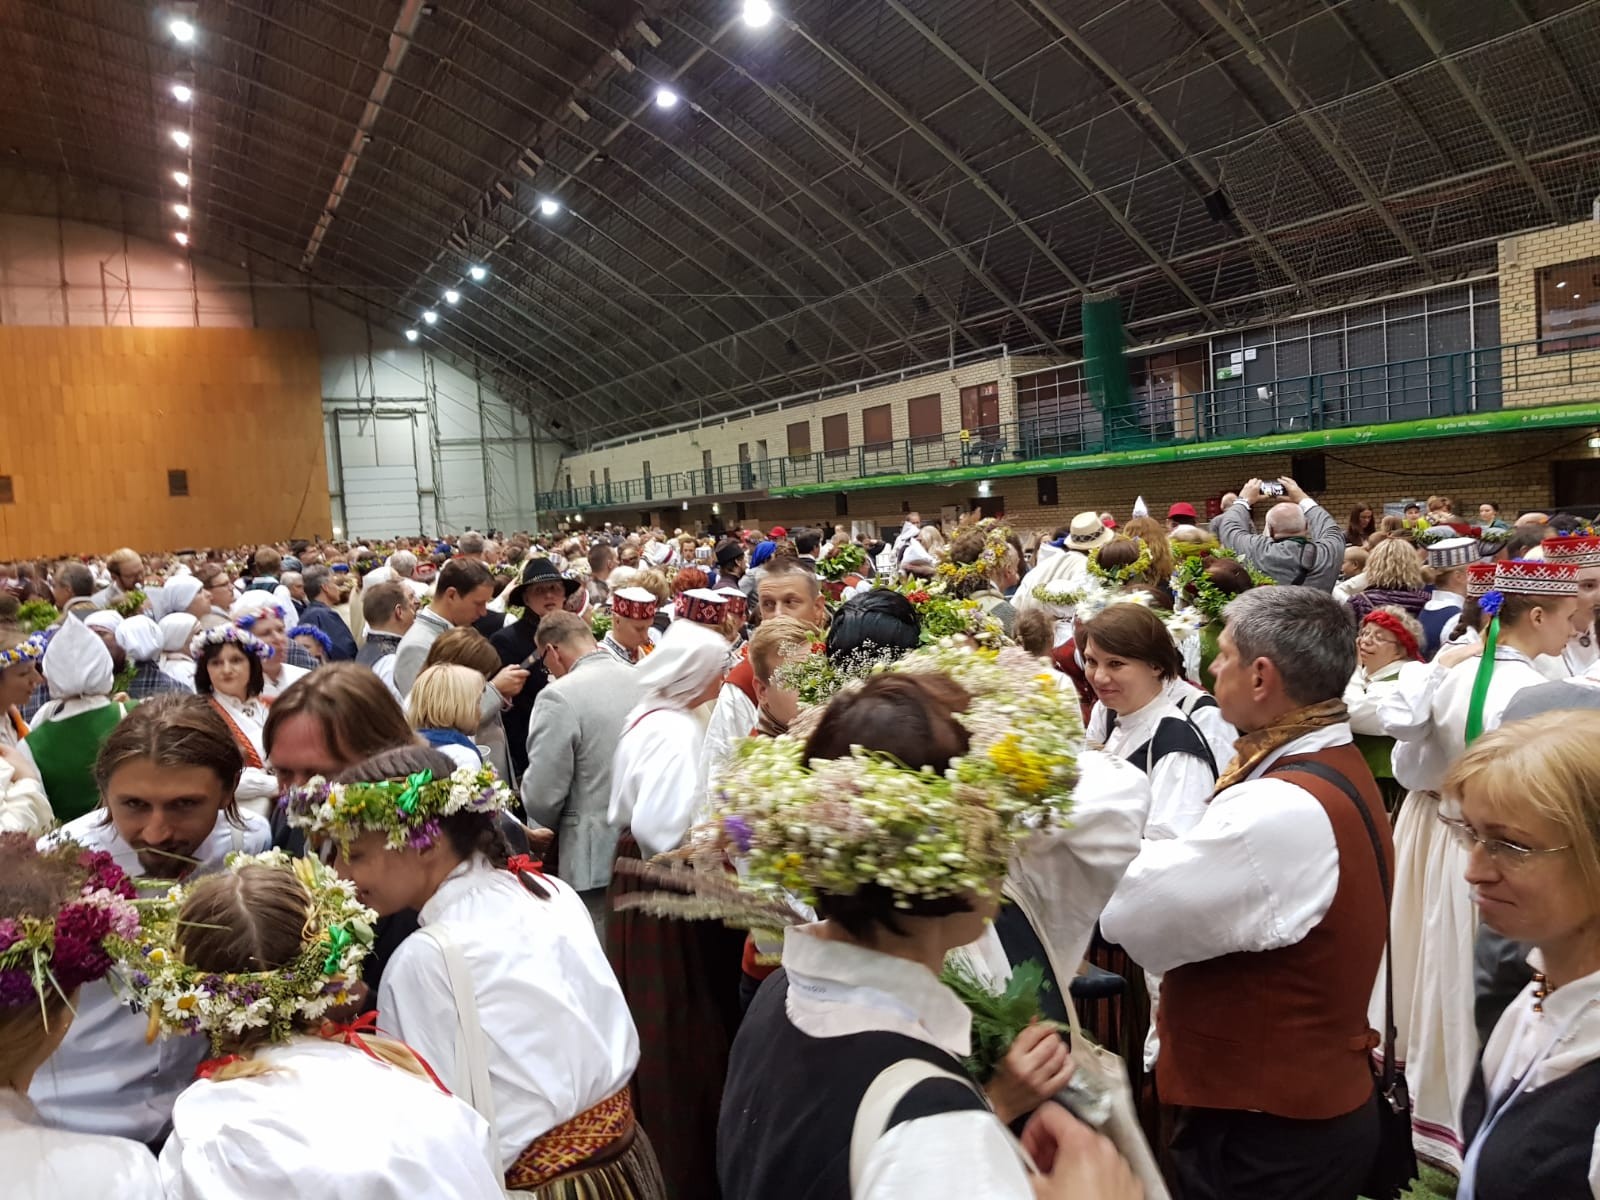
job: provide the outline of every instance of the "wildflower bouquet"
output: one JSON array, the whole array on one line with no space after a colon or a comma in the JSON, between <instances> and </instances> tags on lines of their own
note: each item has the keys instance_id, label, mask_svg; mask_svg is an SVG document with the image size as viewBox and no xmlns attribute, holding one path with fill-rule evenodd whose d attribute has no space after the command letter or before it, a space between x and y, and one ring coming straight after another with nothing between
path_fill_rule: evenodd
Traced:
<instances>
[{"instance_id":1,"label":"wildflower bouquet","mask_svg":"<svg viewBox=\"0 0 1600 1200\"><path fill-rule=\"evenodd\" d=\"M1017 649L997 652L946 641L899 659L889 670L945 672L973 696L967 711L956 715L969 732L969 749L942 773L926 768L915 771L888 757L858 748L849 758L804 763L801 738L750 739L741 747L739 762L717 787L718 831L731 850L744 858L749 884L771 895L786 891L812 905L820 894L850 894L871 883L894 893L897 903L967 893L993 894L1006 871L1013 845L1035 831L1061 824L1069 809L1084 732L1071 694L1058 688L1036 661Z\"/></svg>"},{"instance_id":2,"label":"wildflower bouquet","mask_svg":"<svg viewBox=\"0 0 1600 1200\"><path fill-rule=\"evenodd\" d=\"M376 914L358 901L354 887L315 858L292 859L280 849L257 855L233 854L227 867L235 872L254 867L292 871L311 899L300 952L291 962L272 970L232 973L205 972L183 962L177 944L178 918L189 890L183 885L173 886L162 900L149 903L145 931L127 965L131 1006L148 1013L151 1031L183 1035L206 1033L216 1051L228 1040L261 1028L273 1042L286 1040L296 1029L320 1020L331 1009L351 1002L349 988L373 942Z\"/></svg>"},{"instance_id":3,"label":"wildflower bouquet","mask_svg":"<svg viewBox=\"0 0 1600 1200\"><path fill-rule=\"evenodd\" d=\"M860 546L852 542L848 542L834 548L827 557L819 560L815 571L821 578L831 581L844 581L848 575L859 572L866 564L867 558L866 551Z\"/></svg>"},{"instance_id":4,"label":"wildflower bouquet","mask_svg":"<svg viewBox=\"0 0 1600 1200\"><path fill-rule=\"evenodd\" d=\"M60 619L60 612L52 603L41 599L34 599L21 605L18 614L18 622L30 633L39 633L56 624Z\"/></svg>"}]
</instances>

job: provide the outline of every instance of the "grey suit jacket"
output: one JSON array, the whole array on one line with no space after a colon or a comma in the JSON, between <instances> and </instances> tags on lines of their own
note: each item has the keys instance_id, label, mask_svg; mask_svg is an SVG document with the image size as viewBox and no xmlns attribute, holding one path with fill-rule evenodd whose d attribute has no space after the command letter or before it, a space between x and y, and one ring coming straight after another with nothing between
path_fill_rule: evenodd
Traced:
<instances>
[{"instance_id":1,"label":"grey suit jacket","mask_svg":"<svg viewBox=\"0 0 1600 1200\"><path fill-rule=\"evenodd\" d=\"M1338 578L1345 547L1343 530L1327 511L1315 503L1301 505L1307 524L1307 539L1275 540L1255 530L1249 505L1241 500L1213 520L1211 527L1223 547L1232 551L1281 584L1293 584L1303 565L1308 568L1302 585L1331 592Z\"/></svg>"},{"instance_id":2,"label":"grey suit jacket","mask_svg":"<svg viewBox=\"0 0 1600 1200\"><path fill-rule=\"evenodd\" d=\"M639 696L635 669L603 649L578 661L567 675L550 683L540 693L533 707L527 745L528 765L520 790L529 822L558 831L559 877L579 891L607 886L620 830L606 823L612 780L612 763L625 718Z\"/></svg>"}]
</instances>

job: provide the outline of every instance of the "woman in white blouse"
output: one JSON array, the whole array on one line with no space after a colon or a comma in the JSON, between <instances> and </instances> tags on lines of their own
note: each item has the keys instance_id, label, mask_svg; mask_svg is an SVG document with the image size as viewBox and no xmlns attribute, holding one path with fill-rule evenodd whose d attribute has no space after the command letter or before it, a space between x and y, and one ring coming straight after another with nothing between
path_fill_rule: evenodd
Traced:
<instances>
[{"instance_id":1,"label":"woman in white blouse","mask_svg":"<svg viewBox=\"0 0 1600 1200\"><path fill-rule=\"evenodd\" d=\"M272 657L269 648L251 634L229 625L196 635L190 650L196 665L195 692L207 698L229 729L246 763L234 794L240 807L265 818L270 817L272 804L280 790L275 775L267 768L263 734L270 703L263 697L264 663Z\"/></svg>"},{"instance_id":2,"label":"woman in white blouse","mask_svg":"<svg viewBox=\"0 0 1600 1200\"><path fill-rule=\"evenodd\" d=\"M1360 747L1385 799L1385 807L1392 815L1405 791L1395 780L1391 762L1394 740L1386 735L1377 711L1383 699L1398 688L1400 671L1407 663L1421 661L1426 637L1418 620L1399 606L1385 606L1367 613L1361 622L1356 641L1358 663L1343 696L1356 744Z\"/></svg>"},{"instance_id":3,"label":"woman in white blouse","mask_svg":"<svg viewBox=\"0 0 1600 1200\"><path fill-rule=\"evenodd\" d=\"M382 973L378 1005L384 1031L414 1048L453 1093L471 1102L490 1123L508 1190L555 1196L596 1194L623 1200L661 1200L654 1150L635 1119L629 1085L639 1058L638 1038L626 1002L595 935L592 919L577 893L524 859L509 863L497 818L512 796L487 768L473 776L430 747L414 746L383 752L345 771L336 785L380 784L344 823L340 803L290 794L289 820L338 840L340 871L356 884L360 899L383 917L410 908L418 911L419 930L401 944ZM397 829L405 848L393 848Z\"/></svg>"},{"instance_id":4,"label":"woman in white blouse","mask_svg":"<svg viewBox=\"0 0 1600 1200\"><path fill-rule=\"evenodd\" d=\"M1501 1016L1484 1048L1463 1108L1463 1130L1467 1144L1459 1194L1462 1200L1524 1200L1600 1196L1600 832L1600 711L1571 711L1556 720L1514 722L1482 737L1458 760L1445 782L1445 793L1459 800L1461 818L1450 827L1467 851L1466 879L1483 922L1508 938L1533 945L1534 978Z\"/></svg>"}]
</instances>

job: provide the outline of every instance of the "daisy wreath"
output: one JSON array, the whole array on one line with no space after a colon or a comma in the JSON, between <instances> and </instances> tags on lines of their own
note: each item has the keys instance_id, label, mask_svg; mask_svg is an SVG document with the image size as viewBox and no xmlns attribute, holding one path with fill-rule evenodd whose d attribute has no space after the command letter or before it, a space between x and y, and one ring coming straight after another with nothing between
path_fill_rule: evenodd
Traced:
<instances>
[{"instance_id":1,"label":"daisy wreath","mask_svg":"<svg viewBox=\"0 0 1600 1200\"><path fill-rule=\"evenodd\" d=\"M184 963L177 945L180 913L189 890L186 885L173 886L161 900L146 902L145 927L135 951L125 966L132 1008L148 1013L152 1038L158 1032L181 1035L206 1033L214 1050L251 1030L265 1030L268 1040L285 1041L300 1027L320 1020L330 1009L350 1003L349 984L359 977L359 967L372 945L376 914L358 901L354 885L314 858L292 858L279 849L257 855L231 854L226 865L235 873L253 866L293 872L312 900L303 931L301 953L278 969L235 973L206 972Z\"/></svg>"},{"instance_id":2,"label":"daisy wreath","mask_svg":"<svg viewBox=\"0 0 1600 1200\"><path fill-rule=\"evenodd\" d=\"M914 771L888 756L857 748L850 758L804 762L802 738L749 738L717 791L716 833L745 862L747 886L772 899L785 891L813 905L819 894L848 895L871 883L892 891L898 904L965 893L993 894L1006 872L1013 846L1035 831L1060 826L1069 811L1084 734L1073 694L1058 687L1036 660L1014 648L997 652L948 641L916 651L887 668L897 672L946 672L973 696L967 712L955 714L969 734L969 749L941 773L926 768Z\"/></svg>"},{"instance_id":3,"label":"daisy wreath","mask_svg":"<svg viewBox=\"0 0 1600 1200\"><path fill-rule=\"evenodd\" d=\"M330 836L343 845L368 830L385 832L389 849L426 849L443 835L441 819L462 812L494 814L513 806L513 794L488 765L480 768L462 767L441 780L425 769L402 780L340 784L316 776L303 787L291 790L279 801L291 826Z\"/></svg>"}]
</instances>

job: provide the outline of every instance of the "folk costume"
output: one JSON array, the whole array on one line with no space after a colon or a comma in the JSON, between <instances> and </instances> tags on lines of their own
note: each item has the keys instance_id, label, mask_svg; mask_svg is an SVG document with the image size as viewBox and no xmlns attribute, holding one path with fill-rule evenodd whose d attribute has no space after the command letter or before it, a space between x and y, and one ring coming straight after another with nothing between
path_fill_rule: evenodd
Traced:
<instances>
[{"instance_id":1,"label":"folk costume","mask_svg":"<svg viewBox=\"0 0 1600 1200\"><path fill-rule=\"evenodd\" d=\"M1430 591L1428 600L1417 617L1427 638L1421 657L1430 661L1451 637L1460 618L1465 602L1465 596L1435 587ZM1434 572L1446 572L1470 566L1478 560L1478 543L1473 538L1452 538L1432 543L1427 547L1428 565Z\"/></svg>"},{"instance_id":2,"label":"folk costume","mask_svg":"<svg viewBox=\"0 0 1600 1200\"><path fill-rule=\"evenodd\" d=\"M524 858L501 870L478 854L458 863L420 910L418 930L404 941L385 967L379 989L379 1008L386 1031L414 1048L452 1092L471 1103L490 1125L497 1167L508 1192L526 1192L551 1200L599 1196L628 1200L665 1200L653 1151L637 1119L628 1085L638 1061L638 1038L626 1003L598 942L588 913L577 893ZM388 831L390 848L432 844L441 818L461 811L496 817L513 803L512 794L487 767L436 780L427 772L389 783L330 785L319 779L289 794L289 823L329 835L342 844L369 828Z\"/></svg>"},{"instance_id":3,"label":"folk costume","mask_svg":"<svg viewBox=\"0 0 1600 1200\"><path fill-rule=\"evenodd\" d=\"M162 618L158 624L162 637L162 652L159 662L160 670L192 692L194 688L195 663L189 652L189 646L194 636L201 628L200 620L187 613L174 613Z\"/></svg>"},{"instance_id":4,"label":"folk costume","mask_svg":"<svg viewBox=\"0 0 1600 1200\"><path fill-rule=\"evenodd\" d=\"M52 698L34 714L29 733L18 748L36 767L57 819L68 822L97 808L100 793L93 779L93 766L101 745L131 706L110 700L114 671L111 656L102 640L81 621L67 619L51 639L43 660L43 672Z\"/></svg>"},{"instance_id":5,"label":"folk costume","mask_svg":"<svg viewBox=\"0 0 1600 1200\"><path fill-rule=\"evenodd\" d=\"M66 843L40 853L74 859L76 892L52 917L10 912L3 914L9 937L0 950L0 1014L13 1018L17 1009L32 1009L38 1038L46 1036L40 1012L53 987L86 996L128 951L139 933L140 914L132 902L133 890L124 873L107 856ZM145 1146L129 1138L51 1127L26 1095L0 1085L0 1162L4 1162L6 1195L21 1200L40 1200L113 1194L126 1200L162 1200L163 1193L155 1161ZM78 938L56 938L55 931L70 924L81 933ZM81 931L97 927L104 931L86 942ZM40 1067L40 1074L50 1071L52 1059Z\"/></svg>"},{"instance_id":6,"label":"folk costume","mask_svg":"<svg viewBox=\"0 0 1600 1200\"><path fill-rule=\"evenodd\" d=\"M716 1125L729 1049L740 1018L738 999L743 936L714 922L681 922L617 908L618 897L647 888L641 881L613 871L605 946L616 977L639 1021L640 1061L634 1089L641 1122L650 1130L670 1195L714 1198ZM676 621L635 674L639 698L625 720L613 761L608 822L622 832L617 845L617 858L648 858L679 846L705 803L705 781L699 774L702 728L689 707L723 672L728 642L719 634L688 619Z\"/></svg>"},{"instance_id":7,"label":"folk costume","mask_svg":"<svg viewBox=\"0 0 1600 1200\"><path fill-rule=\"evenodd\" d=\"M1394 824L1397 869L1391 922L1396 1053L1404 1067L1413 1105L1414 1142L1418 1156L1452 1173L1460 1172L1463 1141L1459 1114L1471 1083L1478 1043L1473 1011L1473 947L1478 921L1465 877L1469 856L1438 819L1442 802L1439 789L1451 764L1480 733L1497 727L1508 704L1519 691L1546 682L1533 660L1518 650L1497 643L1498 619L1491 625L1482 656L1447 666L1413 663L1401 671L1397 685L1379 704L1379 719L1386 734L1397 740L1392 762L1396 779L1409 789ZM1494 593L1555 597L1577 594L1576 567L1517 560L1496 564ZM1385 996L1374 991L1370 1012L1381 1021ZM1480 602L1488 612L1498 605L1488 594Z\"/></svg>"},{"instance_id":8,"label":"folk costume","mask_svg":"<svg viewBox=\"0 0 1600 1200\"><path fill-rule=\"evenodd\" d=\"M270 818L273 805L280 791L276 776L268 769L264 741L264 729L270 706L265 694L238 699L213 689L206 698L228 728L243 757L245 765L234 795L241 807L266 819ZM191 656L197 666L208 647L225 643L237 646L242 652L263 662L272 657L272 649L244 629L228 626L197 634L191 644Z\"/></svg>"},{"instance_id":9,"label":"folk costume","mask_svg":"<svg viewBox=\"0 0 1600 1200\"><path fill-rule=\"evenodd\" d=\"M397 1067L370 1045L360 1026L322 1026L325 1016L343 999L369 948L374 914L357 901L354 887L314 859L291 860L281 851L232 858L229 869L293 872L311 899L300 953L279 967L232 974L214 974L184 963L177 920L186 893L183 888L154 907L141 939L138 974L132 980L134 1001L163 1032L188 1041L209 1037L212 1054L174 1104L171 1133L160 1152L160 1170L169 1195L220 1200L259 1200L296 1195L402 1200L421 1195L448 1200L493 1200L504 1195L489 1126L468 1104L450 1095L436 1078Z\"/></svg>"},{"instance_id":10,"label":"folk costume","mask_svg":"<svg viewBox=\"0 0 1600 1200\"><path fill-rule=\"evenodd\" d=\"M652 593L641 587L627 587L613 591L611 599L611 610L613 615L630 619L653 620L658 616L658 601ZM612 630L608 630L600 644L606 650L627 665L636 666L653 651L656 638L653 632L637 652L630 650L617 641Z\"/></svg>"}]
</instances>

